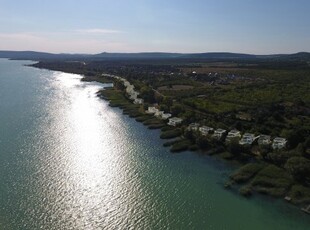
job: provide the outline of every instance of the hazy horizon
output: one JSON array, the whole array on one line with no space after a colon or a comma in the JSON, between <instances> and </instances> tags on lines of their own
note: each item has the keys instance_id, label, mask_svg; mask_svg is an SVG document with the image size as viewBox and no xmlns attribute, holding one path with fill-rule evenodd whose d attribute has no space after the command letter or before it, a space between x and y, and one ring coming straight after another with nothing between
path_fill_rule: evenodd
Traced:
<instances>
[{"instance_id":1,"label":"hazy horizon","mask_svg":"<svg viewBox=\"0 0 310 230\"><path fill-rule=\"evenodd\" d=\"M123 51L115 52L108 52L104 51L96 53L88 53L68 52L52 52L36 50L0 50L0 52L32 52L45 53L58 55L62 54L75 55L93 55L105 53L110 54L137 54L144 53L148 54L157 53L167 53L186 54L194 54L213 53L227 53L236 54L255 55L281 55L288 55L300 53L310 53L310 52L306 51L299 51L292 53L266 53L260 54L252 53L234 52L219 51L215 51L207 52L209 51L203 52L186 52L188 53L182 52L166 52L156 51L128 52L121 52Z\"/></svg>"},{"instance_id":2,"label":"hazy horizon","mask_svg":"<svg viewBox=\"0 0 310 230\"><path fill-rule=\"evenodd\" d=\"M310 9L310 2L305 0L298 0L293 2L289 0L263 0L258 2L253 0L239 0L235 1L221 0L207 0L179 1L173 0L167 1L135 0L121 1L93 0L89 1L81 0L52 1L40 0L19 1L13 0L0 0L1 5L0 14L0 50L33 51L56 53L94 54L103 52L118 53L161 52L185 53L224 52L255 54L284 54L302 52L310 52L310 17L308 13Z\"/></svg>"}]
</instances>

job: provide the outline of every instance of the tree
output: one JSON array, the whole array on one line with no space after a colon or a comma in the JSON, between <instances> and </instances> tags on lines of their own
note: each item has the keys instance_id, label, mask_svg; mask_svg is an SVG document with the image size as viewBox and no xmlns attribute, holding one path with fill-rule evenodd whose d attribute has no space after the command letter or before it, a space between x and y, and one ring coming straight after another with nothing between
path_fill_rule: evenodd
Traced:
<instances>
[{"instance_id":1,"label":"tree","mask_svg":"<svg viewBox=\"0 0 310 230\"><path fill-rule=\"evenodd\" d=\"M235 128L240 131L244 130L243 129L243 125L242 122L238 121L237 121L235 125Z\"/></svg>"},{"instance_id":2,"label":"tree","mask_svg":"<svg viewBox=\"0 0 310 230\"><path fill-rule=\"evenodd\" d=\"M205 136L200 135L196 140L196 144L202 149L206 149L210 147L211 145L208 138Z\"/></svg>"},{"instance_id":3,"label":"tree","mask_svg":"<svg viewBox=\"0 0 310 230\"><path fill-rule=\"evenodd\" d=\"M307 132L306 134L305 130L301 129L296 129L298 130L293 130L289 132L287 137L290 148L295 148L298 144L304 142L305 140L306 135L307 137Z\"/></svg>"},{"instance_id":4,"label":"tree","mask_svg":"<svg viewBox=\"0 0 310 230\"><path fill-rule=\"evenodd\" d=\"M307 136L309 137L305 140L304 145L305 148L310 148L310 136Z\"/></svg>"},{"instance_id":5,"label":"tree","mask_svg":"<svg viewBox=\"0 0 310 230\"><path fill-rule=\"evenodd\" d=\"M275 111L272 116L273 116L274 119L279 122L284 122L284 118L283 117L279 111Z\"/></svg>"},{"instance_id":6,"label":"tree","mask_svg":"<svg viewBox=\"0 0 310 230\"><path fill-rule=\"evenodd\" d=\"M164 101L164 97L161 95L155 92L154 91L154 96L155 102L160 104L165 102L162 101Z\"/></svg>"},{"instance_id":7,"label":"tree","mask_svg":"<svg viewBox=\"0 0 310 230\"><path fill-rule=\"evenodd\" d=\"M187 111L183 114L182 114L185 120L185 122L186 122L190 123L195 122L196 119L195 118L196 115L194 111L189 110L185 110Z\"/></svg>"},{"instance_id":8,"label":"tree","mask_svg":"<svg viewBox=\"0 0 310 230\"><path fill-rule=\"evenodd\" d=\"M186 137L188 139L193 141L195 138L194 132L191 130L186 129L184 132L184 137Z\"/></svg>"},{"instance_id":9,"label":"tree","mask_svg":"<svg viewBox=\"0 0 310 230\"><path fill-rule=\"evenodd\" d=\"M296 98L294 102L295 105L298 106L305 106L305 102L300 98Z\"/></svg>"},{"instance_id":10,"label":"tree","mask_svg":"<svg viewBox=\"0 0 310 230\"><path fill-rule=\"evenodd\" d=\"M262 157L262 158L266 160L269 152L271 152L271 146L269 145L261 145L263 146L259 146L259 150L260 154Z\"/></svg>"},{"instance_id":11,"label":"tree","mask_svg":"<svg viewBox=\"0 0 310 230\"><path fill-rule=\"evenodd\" d=\"M305 153L305 149L303 143L299 143L296 148L296 151L302 155Z\"/></svg>"},{"instance_id":12,"label":"tree","mask_svg":"<svg viewBox=\"0 0 310 230\"><path fill-rule=\"evenodd\" d=\"M299 157L301 156L301 152L300 154L296 149L288 151L280 150L276 150L272 152L268 153L267 158L268 156L268 160L269 160L275 164L279 166L284 166L288 159L292 158L293 157Z\"/></svg>"},{"instance_id":13,"label":"tree","mask_svg":"<svg viewBox=\"0 0 310 230\"><path fill-rule=\"evenodd\" d=\"M165 97L162 99L162 103L163 103L169 107L169 108L173 105L173 101L171 97Z\"/></svg>"},{"instance_id":14,"label":"tree","mask_svg":"<svg viewBox=\"0 0 310 230\"><path fill-rule=\"evenodd\" d=\"M125 88L125 87L122 82L121 82L117 80L115 82L114 80L114 85L116 89L120 90L124 90Z\"/></svg>"},{"instance_id":15,"label":"tree","mask_svg":"<svg viewBox=\"0 0 310 230\"><path fill-rule=\"evenodd\" d=\"M171 105L170 111L171 109L171 114L174 116L176 116L183 111L183 107L181 105L177 104L172 106Z\"/></svg>"},{"instance_id":16,"label":"tree","mask_svg":"<svg viewBox=\"0 0 310 230\"><path fill-rule=\"evenodd\" d=\"M286 169L293 175L295 179L301 182L305 182L305 181L310 179L310 160L307 159L303 157L292 157L287 161L285 165L285 169Z\"/></svg>"},{"instance_id":17,"label":"tree","mask_svg":"<svg viewBox=\"0 0 310 230\"><path fill-rule=\"evenodd\" d=\"M150 88L146 86L143 86L140 90L140 94L141 98L150 103L154 103L155 101L154 91Z\"/></svg>"},{"instance_id":18,"label":"tree","mask_svg":"<svg viewBox=\"0 0 310 230\"><path fill-rule=\"evenodd\" d=\"M234 155L240 155L240 154L242 151L242 149L237 140L231 140L229 144L228 145L227 150Z\"/></svg>"},{"instance_id":19,"label":"tree","mask_svg":"<svg viewBox=\"0 0 310 230\"><path fill-rule=\"evenodd\" d=\"M167 105L163 104L162 103L159 107L159 109L166 112L170 110L169 109Z\"/></svg>"}]
</instances>

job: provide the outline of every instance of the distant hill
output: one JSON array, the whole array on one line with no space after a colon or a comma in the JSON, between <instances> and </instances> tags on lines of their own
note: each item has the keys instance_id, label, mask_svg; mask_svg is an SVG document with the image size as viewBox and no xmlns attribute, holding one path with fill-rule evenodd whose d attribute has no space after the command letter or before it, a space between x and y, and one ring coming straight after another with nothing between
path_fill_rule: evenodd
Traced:
<instances>
[{"instance_id":1,"label":"distant hill","mask_svg":"<svg viewBox=\"0 0 310 230\"><path fill-rule=\"evenodd\" d=\"M129 58L134 58L139 59L144 58L148 59L175 58L180 59L178 58L187 59L235 59L256 58L256 55L244 54L235 53L221 52L199 53L192 53L188 54L180 53L176 53L154 52L132 53L108 53L104 52L104 53L97 54L92 56L92 57L101 58L122 58L120 59Z\"/></svg>"},{"instance_id":2,"label":"distant hill","mask_svg":"<svg viewBox=\"0 0 310 230\"><path fill-rule=\"evenodd\" d=\"M55 54L43 52L27 51L0 51L0 58L20 59L31 60L86 60L115 60L119 59L123 60L128 59L184 59L225 60L230 60L251 59L253 60L258 59L262 59L290 61L310 61L310 53L306 52L302 52L293 54L283 54L263 55L243 54L239 53L219 52L195 53L186 54L182 53L149 52L133 53L109 53L105 52L93 55L89 54Z\"/></svg>"},{"instance_id":3,"label":"distant hill","mask_svg":"<svg viewBox=\"0 0 310 230\"><path fill-rule=\"evenodd\" d=\"M92 55L76 54L55 54L43 52L29 51L0 51L0 58L18 59L25 60L46 60L65 59L72 59L72 60L90 57Z\"/></svg>"},{"instance_id":4,"label":"distant hill","mask_svg":"<svg viewBox=\"0 0 310 230\"><path fill-rule=\"evenodd\" d=\"M298 52L300 53L291 54L283 56L282 58L285 58L289 60L297 60L310 61L310 53L306 52Z\"/></svg>"},{"instance_id":5,"label":"distant hill","mask_svg":"<svg viewBox=\"0 0 310 230\"><path fill-rule=\"evenodd\" d=\"M310 60L310 53L304 52L293 54L278 54L266 55L244 54L240 53L218 52L194 53L185 54L183 53L176 53L154 52L130 53L112 53L102 52L104 53L97 54L90 56L90 58L101 59L218 59L226 59L224 60L231 59L296 59L294 60L301 59L305 59Z\"/></svg>"},{"instance_id":6,"label":"distant hill","mask_svg":"<svg viewBox=\"0 0 310 230\"><path fill-rule=\"evenodd\" d=\"M207 53L203 53L185 54L181 57L183 58L187 58L204 59L248 59L257 58L257 56L256 55L246 54L235 53L223 52L211 52Z\"/></svg>"},{"instance_id":7,"label":"distant hill","mask_svg":"<svg viewBox=\"0 0 310 230\"><path fill-rule=\"evenodd\" d=\"M182 57L183 54L178 53L174 53L156 52L150 52L132 53L111 53L103 52L103 53L92 55L92 58L111 58L118 59L116 58L125 59L129 58L132 59L153 59L172 58L178 58Z\"/></svg>"},{"instance_id":8,"label":"distant hill","mask_svg":"<svg viewBox=\"0 0 310 230\"><path fill-rule=\"evenodd\" d=\"M55 54L41 52L29 51L0 51L0 57L3 58L18 58L31 59L35 57L36 58L43 58L43 59L47 58L51 58L55 56Z\"/></svg>"}]
</instances>

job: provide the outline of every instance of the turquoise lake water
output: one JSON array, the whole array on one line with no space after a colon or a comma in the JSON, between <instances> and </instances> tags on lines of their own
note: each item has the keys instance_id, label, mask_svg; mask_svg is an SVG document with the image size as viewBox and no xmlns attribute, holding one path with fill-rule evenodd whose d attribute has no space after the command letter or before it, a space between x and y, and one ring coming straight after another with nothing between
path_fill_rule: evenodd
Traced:
<instances>
[{"instance_id":1,"label":"turquoise lake water","mask_svg":"<svg viewBox=\"0 0 310 230\"><path fill-rule=\"evenodd\" d=\"M141 124L122 114L121 110L109 107L107 102L96 97L96 92L104 86L96 83L87 83L79 81L82 76L38 69L25 66L30 61L11 61L0 58L0 229L161 229L190 229L241 230L245 229L296 230L310 228L310 217L284 202L264 197L245 199L234 192L222 188L232 168L227 163L218 159L189 152L172 155L167 148L162 147L163 142L159 137L159 130L149 130Z\"/></svg>"}]
</instances>

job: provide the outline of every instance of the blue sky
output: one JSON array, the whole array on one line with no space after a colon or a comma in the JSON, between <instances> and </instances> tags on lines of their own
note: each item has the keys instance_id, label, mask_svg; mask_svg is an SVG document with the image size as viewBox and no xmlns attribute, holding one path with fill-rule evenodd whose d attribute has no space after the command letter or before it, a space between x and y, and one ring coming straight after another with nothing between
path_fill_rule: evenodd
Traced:
<instances>
[{"instance_id":1,"label":"blue sky","mask_svg":"<svg viewBox=\"0 0 310 230\"><path fill-rule=\"evenodd\" d=\"M218 52L223 51L260 54L283 53L290 53L302 51L310 51L310 0L304 0L24 0L0 0L0 50L32 50L59 53L63 52L78 53L123 52L140 52L149 51L172 52Z\"/></svg>"}]
</instances>

